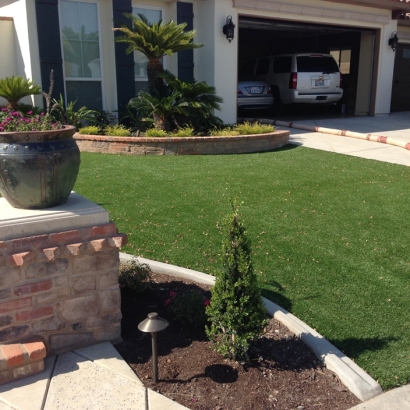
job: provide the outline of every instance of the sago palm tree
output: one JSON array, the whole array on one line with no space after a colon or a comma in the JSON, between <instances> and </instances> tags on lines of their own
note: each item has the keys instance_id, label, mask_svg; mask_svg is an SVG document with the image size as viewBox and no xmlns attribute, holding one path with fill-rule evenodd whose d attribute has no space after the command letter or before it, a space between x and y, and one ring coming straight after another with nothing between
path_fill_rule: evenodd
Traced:
<instances>
[{"instance_id":1,"label":"sago palm tree","mask_svg":"<svg viewBox=\"0 0 410 410\"><path fill-rule=\"evenodd\" d=\"M6 99L8 102L7 108L17 110L19 100L26 96L33 95L41 93L41 89L38 85L34 85L32 80L17 76L12 76L0 80L0 96Z\"/></svg>"},{"instance_id":2,"label":"sago palm tree","mask_svg":"<svg viewBox=\"0 0 410 410\"><path fill-rule=\"evenodd\" d=\"M115 42L120 42L129 43L125 53L129 54L135 51L139 51L145 55L148 59L147 70L149 92L153 93L157 90L161 90L164 81L159 76L163 71L163 65L160 59L166 55L171 55L178 52L202 47L203 44L192 42L197 32L194 30L185 32L186 23L178 24L173 21L164 24L162 19L156 23L149 23L145 16L141 14L135 16L129 13L123 13L132 22L130 27L124 24L120 27L112 30L122 32L124 35L115 38Z\"/></svg>"}]
</instances>

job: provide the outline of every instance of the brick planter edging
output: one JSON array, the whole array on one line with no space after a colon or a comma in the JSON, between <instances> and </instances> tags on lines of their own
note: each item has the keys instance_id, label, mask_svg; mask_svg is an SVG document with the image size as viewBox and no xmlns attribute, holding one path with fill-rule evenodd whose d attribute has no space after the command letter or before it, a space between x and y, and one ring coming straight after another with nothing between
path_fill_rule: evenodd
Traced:
<instances>
[{"instance_id":1,"label":"brick planter edging","mask_svg":"<svg viewBox=\"0 0 410 410\"><path fill-rule=\"evenodd\" d=\"M38 339L34 339L23 343L10 344L4 345L0 345L0 385L4 384L40 373L44 371L44 359L46 356L46 347L42 340Z\"/></svg>"},{"instance_id":2,"label":"brick planter edging","mask_svg":"<svg viewBox=\"0 0 410 410\"><path fill-rule=\"evenodd\" d=\"M286 130L281 130L266 134L233 136L179 137L152 138L138 137L119 137L95 135L84 135L76 133L74 137L79 147L80 151L132 155L204 155L227 154L237 154L268 151L282 147L288 144L290 132Z\"/></svg>"}]
</instances>

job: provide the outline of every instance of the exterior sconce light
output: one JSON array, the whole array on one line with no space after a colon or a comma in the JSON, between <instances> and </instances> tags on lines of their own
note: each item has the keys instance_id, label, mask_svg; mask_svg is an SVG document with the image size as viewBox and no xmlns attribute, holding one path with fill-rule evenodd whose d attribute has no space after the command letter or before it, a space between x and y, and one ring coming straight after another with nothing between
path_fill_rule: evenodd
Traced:
<instances>
[{"instance_id":1,"label":"exterior sconce light","mask_svg":"<svg viewBox=\"0 0 410 410\"><path fill-rule=\"evenodd\" d=\"M391 47L393 51L395 51L398 45L399 40L397 36L397 32L395 31L394 31L391 36L391 37L388 41L389 46Z\"/></svg>"},{"instance_id":2,"label":"exterior sconce light","mask_svg":"<svg viewBox=\"0 0 410 410\"><path fill-rule=\"evenodd\" d=\"M169 322L163 318L159 317L157 313L149 313L147 318L138 325L138 329L143 332L151 333L152 341L153 370L153 379L154 383L158 383L158 364L157 341L157 332L161 331L167 328L169 324Z\"/></svg>"},{"instance_id":3,"label":"exterior sconce light","mask_svg":"<svg viewBox=\"0 0 410 410\"><path fill-rule=\"evenodd\" d=\"M234 32L235 26L232 21L232 16L228 15L226 19L226 23L223 27L223 35L224 33L226 37L230 44L234 37Z\"/></svg>"}]
</instances>

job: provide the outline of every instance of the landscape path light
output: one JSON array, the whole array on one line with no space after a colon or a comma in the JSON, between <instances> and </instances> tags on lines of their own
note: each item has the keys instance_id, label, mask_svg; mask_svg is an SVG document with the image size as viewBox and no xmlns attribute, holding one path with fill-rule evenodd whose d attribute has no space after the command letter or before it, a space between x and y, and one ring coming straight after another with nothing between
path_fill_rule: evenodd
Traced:
<instances>
[{"instance_id":1,"label":"landscape path light","mask_svg":"<svg viewBox=\"0 0 410 410\"><path fill-rule=\"evenodd\" d=\"M158 363L157 340L157 333L167 328L169 324L168 321L158 316L158 313L152 312L154 313L149 313L147 318L138 325L138 329L143 332L151 333L152 343L153 370L153 379L154 383L158 383Z\"/></svg>"}]
</instances>

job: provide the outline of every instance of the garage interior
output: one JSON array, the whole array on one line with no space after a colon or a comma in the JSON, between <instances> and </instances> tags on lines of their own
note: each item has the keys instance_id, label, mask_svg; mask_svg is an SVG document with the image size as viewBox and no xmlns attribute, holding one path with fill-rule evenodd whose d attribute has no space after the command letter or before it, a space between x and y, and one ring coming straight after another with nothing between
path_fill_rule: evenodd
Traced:
<instances>
[{"instance_id":1,"label":"garage interior","mask_svg":"<svg viewBox=\"0 0 410 410\"><path fill-rule=\"evenodd\" d=\"M278 20L264 19L247 16L239 16L239 31L238 70L250 60L267 55L300 52L332 54L338 63L343 77L344 94L342 99L332 110L340 113L343 108L345 114L356 115L373 115L374 109L375 78L377 68L375 64L378 36L378 31L356 27L334 26Z\"/></svg>"}]
</instances>

